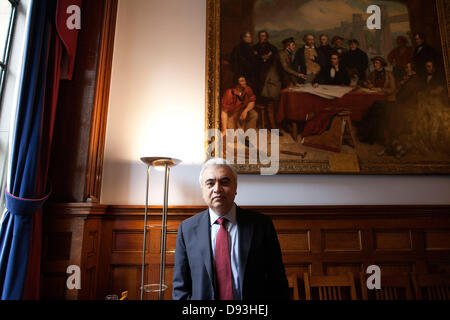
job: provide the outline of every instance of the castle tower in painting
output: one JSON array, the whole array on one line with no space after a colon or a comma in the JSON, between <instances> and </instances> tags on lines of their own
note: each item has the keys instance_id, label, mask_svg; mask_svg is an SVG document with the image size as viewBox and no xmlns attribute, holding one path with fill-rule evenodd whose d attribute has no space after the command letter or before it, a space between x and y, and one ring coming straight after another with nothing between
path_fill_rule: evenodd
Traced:
<instances>
[{"instance_id":1,"label":"castle tower in painting","mask_svg":"<svg viewBox=\"0 0 450 320\"><path fill-rule=\"evenodd\" d=\"M358 40L360 45L359 45L362 50L366 51L367 49L367 44L365 34L365 30L366 22L363 18L362 14L353 14L352 27L352 38Z\"/></svg>"}]
</instances>

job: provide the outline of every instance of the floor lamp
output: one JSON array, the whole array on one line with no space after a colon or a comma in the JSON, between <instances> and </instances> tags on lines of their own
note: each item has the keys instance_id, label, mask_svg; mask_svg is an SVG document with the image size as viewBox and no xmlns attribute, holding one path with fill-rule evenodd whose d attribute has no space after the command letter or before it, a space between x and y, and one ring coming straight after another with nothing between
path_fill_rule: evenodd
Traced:
<instances>
[{"instance_id":1,"label":"floor lamp","mask_svg":"<svg viewBox=\"0 0 450 320\"><path fill-rule=\"evenodd\" d=\"M168 199L169 182L170 168L180 163L182 161L177 159L164 157L144 157L139 159L147 165L146 196L145 205L144 228L144 235L142 257L141 289L140 300L143 300L144 291L150 293L158 292L158 297L160 301L164 298L164 292L168 287L165 283L165 267L167 223ZM164 195L161 230L161 252L160 263L159 284L150 284L144 285L145 271L146 241L147 229L150 227L159 227L157 226L147 226L148 207L149 179L150 171L151 167L164 168L165 175L164 186Z\"/></svg>"}]
</instances>

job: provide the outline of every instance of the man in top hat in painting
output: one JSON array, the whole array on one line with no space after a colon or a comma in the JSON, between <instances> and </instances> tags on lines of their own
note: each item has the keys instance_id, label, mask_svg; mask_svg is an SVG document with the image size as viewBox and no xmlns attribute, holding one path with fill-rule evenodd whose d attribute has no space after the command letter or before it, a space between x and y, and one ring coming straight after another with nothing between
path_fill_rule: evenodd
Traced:
<instances>
[{"instance_id":1,"label":"man in top hat in painting","mask_svg":"<svg viewBox=\"0 0 450 320\"><path fill-rule=\"evenodd\" d=\"M347 70L350 78L353 78L356 74L360 82L365 80L366 76L366 72L368 68L369 62L368 56L364 51L359 48L359 43L357 39L349 40L349 51L343 54L343 64Z\"/></svg>"},{"instance_id":2,"label":"man in top hat in painting","mask_svg":"<svg viewBox=\"0 0 450 320\"><path fill-rule=\"evenodd\" d=\"M334 36L331 42L333 46L333 49L338 53L341 58L346 51L347 50L343 47L343 43L344 39L342 37L338 36Z\"/></svg>"}]
</instances>

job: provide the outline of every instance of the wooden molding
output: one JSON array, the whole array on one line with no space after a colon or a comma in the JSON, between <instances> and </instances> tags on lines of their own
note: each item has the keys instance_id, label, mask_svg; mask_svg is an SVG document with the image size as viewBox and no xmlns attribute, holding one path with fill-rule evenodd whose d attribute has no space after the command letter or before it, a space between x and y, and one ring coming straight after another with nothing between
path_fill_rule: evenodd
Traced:
<instances>
[{"instance_id":1,"label":"wooden molding","mask_svg":"<svg viewBox=\"0 0 450 320\"><path fill-rule=\"evenodd\" d=\"M450 216L450 205L320 205L316 206L312 205L306 206L241 206L242 208L262 213L271 216L291 216L331 218L348 217L379 217L400 216L405 217L424 216L435 217ZM88 203L49 203L46 207L46 213L53 214L67 214L71 215L86 214L101 214L105 216L118 217L122 216L126 217L139 216L144 216L145 205L110 205L86 202ZM169 206L168 211L168 216L184 216L188 217L196 214L206 209L206 206ZM162 211L162 206L152 206L148 208L150 216L160 216Z\"/></svg>"},{"instance_id":2,"label":"wooden molding","mask_svg":"<svg viewBox=\"0 0 450 320\"><path fill-rule=\"evenodd\" d=\"M110 88L113 54L116 24L118 0L105 0L102 27L102 31L99 49L100 47L96 84L94 108L93 109L92 122L89 146L88 168L86 176L86 184L85 197L88 201L95 202L99 202L101 189L105 140Z\"/></svg>"},{"instance_id":3,"label":"wooden molding","mask_svg":"<svg viewBox=\"0 0 450 320\"><path fill-rule=\"evenodd\" d=\"M86 202L82 203L62 203L48 202L44 207L44 211L46 216L70 217L72 218L76 217L80 217L85 218L93 216L100 216L105 215L108 206L95 203Z\"/></svg>"}]
</instances>

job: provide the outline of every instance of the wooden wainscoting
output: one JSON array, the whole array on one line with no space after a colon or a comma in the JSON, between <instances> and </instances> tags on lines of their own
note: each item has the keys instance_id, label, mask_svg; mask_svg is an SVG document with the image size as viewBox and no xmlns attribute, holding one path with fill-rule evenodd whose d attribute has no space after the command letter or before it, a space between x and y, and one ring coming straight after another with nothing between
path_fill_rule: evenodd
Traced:
<instances>
[{"instance_id":1,"label":"wooden wainscoting","mask_svg":"<svg viewBox=\"0 0 450 320\"><path fill-rule=\"evenodd\" d=\"M355 275L355 280L359 284L359 273L365 271L367 266L375 264L380 266L382 274L398 274L407 272L430 273L450 272L450 206L320 206L268 207L247 207L271 216L277 230L287 275L297 274L300 281L300 298L304 300L303 273L330 275L345 274L350 271ZM64 211L60 205L52 209L53 217L49 218L52 228L45 233L48 250L44 259L44 280L43 297L58 297L68 299L92 298L103 299L108 294L119 294L127 289L130 299L138 299L141 279L143 228L143 206L108 206L92 205L89 210L94 211L79 218L74 213L81 208L67 203ZM204 207L170 207L168 220L166 284L170 285L164 299L171 299L171 287L177 228L182 221L205 208ZM160 228L149 228L147 235L146 283L157 283L159 278L160 240ZM65 289L65 268L75 260L83 264L84 287L81 294L76 295ZM161 225L160 207L151 207L148 225ZM145 299L156 299L156 294L147 294ZM99 246L92 244L94 238L98 240ZM79 258L73 259L74 251ZM357 295L361 297L360 287Z\"/></svg>"},{"instance_id":2,"label":"wooden wainscoting","mask_svg":"<svg viewBox=\"0 0 450 320\"><path fill-rule=\"evenodd\" d=\"M42 268L41 299L91 300L97 298L97 280L101 242L102 218L105 213L107 206L89 203L82 203L58 204L50 203L44 207L43 238L43 255ZM81 275L81 290L67 290L66 282L68 277L67 268L72 265L80 267Z\"/></svg>"},{"instance_id":3,"label":"wooden wainscoting","mask_svg":"<svg viewBox=\"0 0 450 320\"><path fill-rule=\"evenodd\" d=\"M143 207L117 206L110 206L104 218L102 236L101 266L100 267L98 293L99 299L110 293L116 294L127 290L129 299L139 299L141 282L143 237ZM166 261L165 283L170 285L165 295L165 299L171 299L174 258L178 226L183 220L205 209L197 207L170 207L167 224ZM161 236L161 229L157 227L147 229L145 284L159 283L160 246ZM148 219L148 225L161 226L161 208L152 207ZM158 294L145 294L145 299L158 299Z\"/></svg>"}]
</instances>

